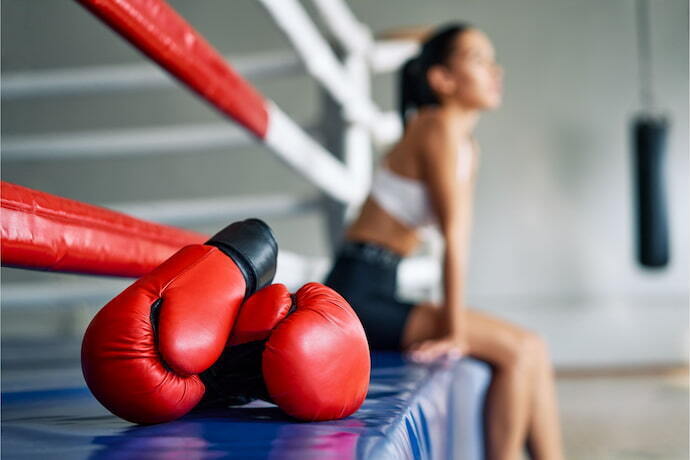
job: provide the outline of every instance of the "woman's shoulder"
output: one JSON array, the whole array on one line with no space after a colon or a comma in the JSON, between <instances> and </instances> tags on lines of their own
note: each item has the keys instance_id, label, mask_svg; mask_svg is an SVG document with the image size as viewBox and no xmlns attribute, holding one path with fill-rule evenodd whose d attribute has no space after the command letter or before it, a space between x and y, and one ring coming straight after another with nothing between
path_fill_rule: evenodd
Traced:
<instances>
[{"instance_id":1,"label":"woman's shoulder","mask_svg":"<svg viewBox=\"0 0 690 460\"><path fill-rule=\"evenodd\" d=\"M459 141L456 130L448 121L438 109L429 108L422 111L411 123L407 128L410 132L410 144L415 146L414 150L417 162L423 170L431 164L438 166L443 165L450 167L455 161L456 152Z\"/></svg>"}]
</instances>

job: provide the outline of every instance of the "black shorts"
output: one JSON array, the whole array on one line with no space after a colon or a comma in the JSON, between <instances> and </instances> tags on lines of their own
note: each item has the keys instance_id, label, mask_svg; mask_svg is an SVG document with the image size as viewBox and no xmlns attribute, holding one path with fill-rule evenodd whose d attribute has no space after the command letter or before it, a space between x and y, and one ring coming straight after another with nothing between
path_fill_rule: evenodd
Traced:
<instances>
[{"instance_id":1,"label":"black shorts","mask_svg":"<svg viewBox=\"0 0 690 460\"><path fill-rule=\"evenodd\" d=\"M334 264L325 281L326 285L334 289L347 300L360 318L372 349L400 350L403 330L408 316L415 304L399 301L396 297L397 270L401 256L375 243L363 242L345 241L339 250Z\"/></svg>"}]
</instances>

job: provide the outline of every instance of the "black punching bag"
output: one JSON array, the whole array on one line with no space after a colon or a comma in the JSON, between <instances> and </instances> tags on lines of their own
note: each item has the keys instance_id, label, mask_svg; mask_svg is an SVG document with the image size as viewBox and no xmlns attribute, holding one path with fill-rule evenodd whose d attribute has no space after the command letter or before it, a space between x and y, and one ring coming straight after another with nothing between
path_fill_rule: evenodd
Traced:
<instances>
[{"instance_id":1,"label":"black punching bag","mask_svg":"<svg viewBox=\"0 0 690 460\"><path fill-rule=\"evenodd\" d=\"M663 267L669 263L669 235L667 209L665 193L664 162L668 125L665 119L645 116L640 116L635 119L633 127L634 169L636 204L637 238L637 259L641 265L652 268Z\"/></svg>"},{"instance_id":2,"label":"black punching bag","mask_svg":"<svg viewBox=\"0 0 690 460\"><path fill-rule=\"evenodd\" d=\"M651 36L649 0L637 0L637 18L638 54L640 89L640 100L643 110L633 121L633 159L636 220L637 260L643 266L651 268L665 267L669 261L669 230L665 190L664 164L668 130L668 123L666 119L655 114Z\"/></svg>"}]
</instances>

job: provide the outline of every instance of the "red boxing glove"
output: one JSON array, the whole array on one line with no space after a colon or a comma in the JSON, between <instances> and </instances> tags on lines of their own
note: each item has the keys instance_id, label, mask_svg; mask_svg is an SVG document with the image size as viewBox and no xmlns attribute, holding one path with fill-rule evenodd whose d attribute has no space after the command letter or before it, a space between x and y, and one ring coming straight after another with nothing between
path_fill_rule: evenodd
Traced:
<instances>
[{"instance_id":1,"label":"red boxing glove","mask_svg":"<svg viewBox=\"0 0 690 460\"><path fill-rule=\"evenodd\" d=\"M154 270L134 283L100 310L87 328L82 345L82 369L87 385L96 398L115 415L136 423L157 423L173 420L185 414L198 404L205 392L205 387L198 375L210 367L222 353L242 302L250 295L271 282L275 273L277 245L270 228L257 218L231 224L204 244L186 246Z\"/></svg>"},{"instance_id":2,"label":"red boxing glove","mask_svg":"<svg viewBox=\"0 0 690 460\"><path fill-rule=\"evenodd\" d=\"M228 346L218 362L200 376L208 388L202 406L215 406L244 403L257 398L273 402L288 414L296 418L309 421L338 419L349 416L359 408L366 397L370 375L370 359L368 343L360 321L345 299L332 289L318 283L307 283L292 296L283 284L274 284L259 291L247 300L242 307L228 342Z\"/></svg>"}]
</instances>

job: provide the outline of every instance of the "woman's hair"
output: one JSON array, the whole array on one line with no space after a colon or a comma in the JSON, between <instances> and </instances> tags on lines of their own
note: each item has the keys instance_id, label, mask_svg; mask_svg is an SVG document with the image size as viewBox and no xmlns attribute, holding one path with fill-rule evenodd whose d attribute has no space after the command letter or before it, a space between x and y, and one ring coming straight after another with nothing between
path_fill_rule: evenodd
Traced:
<instances>
[{"instance_id":1,"label":"woman's hair","mask_svg":"<svg viewBox=\"0 0 690 460\"><path fill-rule=\"evenodd\" d=\"M400 72L400 114L405 125L410 111L415 111L424 106L439 104L439 100L429 84L427 77L428 70L435 65L444 65L453 51L455 39L459 34L471 28L471 25L464 23L450 23L439 28L423 43L419 55L408 60L403 66Z\"/></svg>"}]
</instances>

